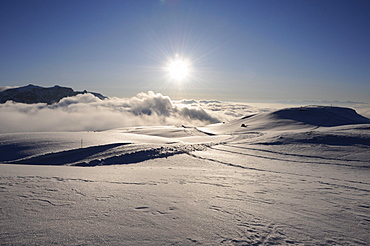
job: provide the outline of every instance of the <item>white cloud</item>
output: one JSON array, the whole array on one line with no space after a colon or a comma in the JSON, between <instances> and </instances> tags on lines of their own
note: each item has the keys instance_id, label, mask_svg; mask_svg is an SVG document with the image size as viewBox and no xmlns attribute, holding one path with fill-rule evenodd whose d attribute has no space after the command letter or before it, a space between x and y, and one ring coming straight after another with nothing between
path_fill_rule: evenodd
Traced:
<instances>
[{"instance_id":1,"label":"white cloud","mask_svg":"<svg viewBox=\"0 0 370 246\"><path fill-rule=\"evenodd\" d=\"M43 104L28 104L9 102L0 105L0 132L41 131L70 131L93 130L102 130L127 126L150 125L166 125L182 124L205 125L221 121L212 112L198 107L188 107L181 105L174 105L170 98L157 93L149 92L147 93L140 93L136 96L131 98L112 98L104 100L99 99L90 94L82 94L72 97L62 99L59 103L51 105Z\"/></svg>"},{"instance_id":2,"label":"white cloud","mask_svg":"<svg viewBox=\"0 0 370 246\"><path fill-rule=\"evenodd\" d=\"M355 104L357 105L353 105L353 107L357 112L358 113L368 118L370 118L370 104Z\"/></svg>"},{"instance_id":3,"label":"white cloud","mask_svg":"<svg viewBox=\"0 0 370 246\"><path fill-rule=\"evenodd\" d=\"M6 89L18 88L18 86L0 86L0 92L3 91L8 90Z\"/></svg>"}]
</instances>

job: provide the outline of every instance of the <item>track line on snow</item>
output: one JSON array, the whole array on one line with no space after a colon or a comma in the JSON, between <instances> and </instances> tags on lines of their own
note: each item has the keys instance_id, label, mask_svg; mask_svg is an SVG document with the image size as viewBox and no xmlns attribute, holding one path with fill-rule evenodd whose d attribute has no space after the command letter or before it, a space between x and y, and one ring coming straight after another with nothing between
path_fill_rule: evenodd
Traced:
<instances>
[{"instance_id":1,"label":"track line on snow","mask_svg":"<svg viewBox=\"0 0 370 246\"><path fill-rule=\"evenodd\" d=\"M253 157L268 159L272 160L285 161L289 161L289 160L274 158L265 157L251 154L247 154L238 152L236 152L225 150L218 149L214 147L210 146L209 148L213 150L220 151L231 152L229 153L236 154L245 155ZM354 166L345 164L337 164L329 163L315 162L295 161L291 161L294 162L299 163L318 164L323 164L328 165L352 167L353 168ZM351 180L345 180L333 178L329 178L329 179L337 181L343 181L351 183L367 185L370 185L370 183ZM354 167L357 168L363 168L367 169L370 167L366 166L356 166ZM323 177L316 176L312 176L306 175L310 177L322 178ZM285 173L288 174L292 174L290 173ZM280 173L284 173L286 172L282 172Z\"/></svg>"},{"instance_id":2,"label":"track line on snow","mask_svg":"<svg viewBox=\"0 0 370 246\"><path fill-rule=\"evenodd\" d=\"M268 150L254 148L237 146L228 144L225 144L225 146L229 146L230 147L243 149L250 150L265 152L275 154L290 156L295 157L300 157L316 159L331 160L338 161L342 161L359 162L364 162L360 160L338 159L326 157L314 156L307 155L293 154L292 154L280 152Z\"/></svg>"},{"instance_id":3,"label":"track line on snow","mask_svg":"<svg viewBox=\"0 0 370 246\"><path fill-rule=\"evenodd\" d=\"M210 148L217 151L221 151L230 153L254 157L266 159L273 160L281 161L299 163L318 164L330 165L339 166L344 166L353 167L353 165L345 164L339 164L324 162L303 161L300 160L300 161L285 159L277 158L273 157L269 157L261 155L252 154L242 153L236 151L217 149L218 148L208 147ZM367 166L356 166L357 169L359 167L368 168Z\"/></svg>"},{"instance_id":4,"label":"track line on snow","mask_svg":"<svg viewBox=\"0 0 370 246\"><path fill-rule=\"evenodd\" d=\"M232 167L234 167L251 170L263 172L267 172L281 174L286 174L298 176L311 177L320 178L320 177L305 175L297 174L295 173L281 172L269 170L256 168L243 166L241 165L234 164L213 159L199 156L196 155L191 153L186 153L190 156L198 159L210 161L218 163L224 165Z\"/></svg>"},{"instance_id":5,"label":"track line on snow","mask_svg":"<svg viewBox=\"0 0 370 246\"><path fill-rule=\"evenodd\" d=\"M272 173L277 174L283 174L302 177L306 177L318 179L323 179L324 177L305 174L300 174L288 172L282 172L256 168L243 166L242 165L234 164L222 161L204 157L198 156L192 153L186 153L191 157L203 160L205 160L218 163L223 165L249 170ZM345 182L347 182L356 184L369 185L370 185L370 183L354 181L352 180L345 180L327 177L324 178L334 181ZM368 189L364 189L356 187L354 187L346 185L344 187L342 184L342 188L343 187L354 190L360 190L366 192L370 192L370 190ZM331 183L325 182L318 180L314 181L320 183L327 185L338 187L338 184Z\"/></svg>"}]
</instances>

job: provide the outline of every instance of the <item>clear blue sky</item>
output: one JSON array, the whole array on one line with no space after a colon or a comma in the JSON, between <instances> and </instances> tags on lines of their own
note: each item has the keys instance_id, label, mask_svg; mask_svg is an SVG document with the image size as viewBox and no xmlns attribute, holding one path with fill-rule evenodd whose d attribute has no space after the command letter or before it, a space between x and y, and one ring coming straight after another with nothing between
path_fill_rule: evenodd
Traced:
<instances>
[{"instance_id":1,"label":"clear blue sky","mask_svg":"<svg viewBox=\"0 0 370 246\"><path fill-rule=\"evenodd\" d=\"M139 92L151 90L179 99L183 98L258 101L291 100L329 100L370 102L370 1L366 0L209 0L127 0L123 1L95 0L0 0L0 86L19 86L31 83L43 86L64 85L79 90L85 89L100 92L108 96L129 97ZM176 54L191 61L191 73L186 81L179 83L168 80L164 67Z\"/></svg>"}]
</instances>

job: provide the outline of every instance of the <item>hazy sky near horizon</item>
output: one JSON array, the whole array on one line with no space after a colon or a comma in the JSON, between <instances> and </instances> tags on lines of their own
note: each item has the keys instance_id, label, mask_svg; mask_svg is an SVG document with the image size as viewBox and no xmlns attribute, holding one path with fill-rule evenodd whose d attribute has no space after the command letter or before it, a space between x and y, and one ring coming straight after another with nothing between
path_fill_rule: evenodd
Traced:
<instances>
[{"instance_id":1,"label":"hazy sky near horizon","mask_svg":"<svg viewBox=\"0 0 370 246\"><path fill-rule=\"evenodd\" d=\"M251 101L306 100L329 100L370 102L370 1L362 0L167 0L98 1L94 0L62 1L54 0L0 0L0 86L19 86L31 83L48 87L56 84L82 90L96 91L108 96L129 97L141 92L152 91L161 93L175 99L185 98ZM169 61L176 57L184 58L190 63L188 76L180 82L169 78L166 68Z\"/></svg>"}]
</instances>

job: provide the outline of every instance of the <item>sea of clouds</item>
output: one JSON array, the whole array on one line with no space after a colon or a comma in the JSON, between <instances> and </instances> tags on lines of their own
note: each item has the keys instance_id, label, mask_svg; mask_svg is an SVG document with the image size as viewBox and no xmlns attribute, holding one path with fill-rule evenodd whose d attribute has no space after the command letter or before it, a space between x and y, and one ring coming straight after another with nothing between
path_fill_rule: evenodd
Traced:
<instances>
[{"instance_id":1,"label":"sea of clouds","mask_svg":"<svg viewBox=\"0 0 370 246\"><path fill-rule=\"evenodd\" d=\"M31 131L83 131L104 130L116 128L132 126L155 125L206 125L230 120L256 112L256 109L248 106L221 102L219 101L202 101L192 100L172 101L168 96L164 96L159 93L149 92L147 93L140 93L131 98L110 98L102 100L88 93L70 97L64 98L56 104L48 105L43 103L33 104L16 103L9 101L4 104L0 104L0 133L20 132Z\"/></svg>"},{"instance_id":2,"label":"sea of clouds","mask_svg":"<svg viewBox=\"0 0 370 246\"><path fill-rule=\"evenodd\" d=\"M16 103L9 101L4 104L0 104L0 133L22 132L45 131L97 131L117 128L134 126L167 125L182 125L201 126L216 123L230 121L234 119L262 112L269 112L283 107L288 105L276 104L250 104L234 102L225 102L214 100L196 100L186 99L179 101L173 101L167 96L149 91L148 93L140 93L133 97L129 98L109 98L102 100L88 93L65 98L55 104L49 105L43 103L33 104ZM370 112L367 104L365 105L358 105L357 111L368 117Z\"/></svg>"}]
</instances>

